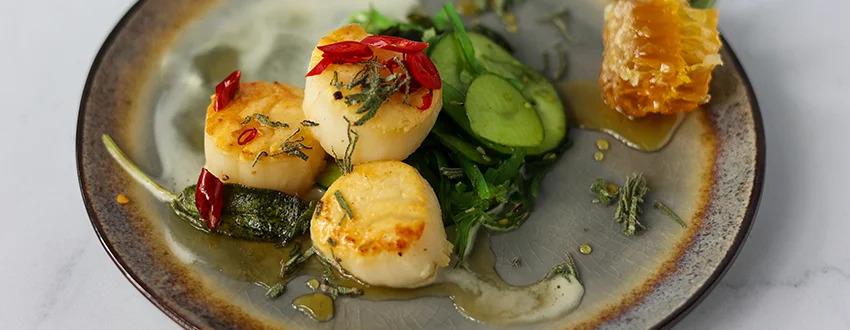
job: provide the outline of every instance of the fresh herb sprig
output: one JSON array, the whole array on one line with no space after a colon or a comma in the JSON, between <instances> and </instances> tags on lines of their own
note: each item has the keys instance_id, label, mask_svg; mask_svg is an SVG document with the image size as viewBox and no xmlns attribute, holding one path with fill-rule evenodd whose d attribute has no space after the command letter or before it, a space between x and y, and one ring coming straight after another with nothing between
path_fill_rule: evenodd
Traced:
<instances>
[{"instance_id":1,"label":"fresh herb sprig","mask_svg":"<svg viewBox=\"0 0 850 330\"><path fill-rule=\"evenodd\" d=\"M272 120L266 115L258 113L246 117L240 124L245 125L249 123L253 120L255 120L263 126L275 128L287 128L290 126L286 123Z\"/></svg>"},{"instance_id":2,"label":"fresh herb sprig","mask_svg":"<svg viewBox=\"0 0 850 330\"><path fill-rule=\"evenodd\" d=\"M646 180L642 173L635 173L627 178L621 189L618 203L614 218L616 222L621 224L624 235L628 236L632 236L647 228L639 221L645 196L649 190Z\"/></svg>"},{"instance_id":3,"label":"fresh herb sprig","mask_svg":"<svg viewBox=\"0 0 850 330\"><path fill-rule=\"evenodd\" d=\"M343 157L339 157L333 149L331 153L335 160L337 165L340 169L343 174L347 174L353 172L353 163L352 158L359 139L359 134L352 128L352 123L347 117L343 117L347 124L347 141L348 143L344 152Z\"/></svg>"},{"instance_id":4,"label":"fresh herb sprig","mask_svg":"<svg viewBox=\"0 0 850 330\"><path fill-rule=\"evenodd\" d=\"M359 92L354 93L344 96L345 103L350 106L359 104L359 108L355 112L361 115L353 124L355 126L360 126L364 124L376 115L381 106L394 94L402 91L405 95L405 101L410 91L411 78L404 63L396 57L390 60L395 62L396 69L388 75L382 76L381 72L386 66L376 58L372 58L360 64L364 65L361 70L357 72L349 83L345 84L344 88L348 90L359 89Z\"/></svg>"},{"instance_id":5,"label":"fresh herb sprig","mask_svg":"<svg viewBox=\"0 0 850 330\"><path fill-rule=\"evenodd\" d=\"M310 158L305 152L305 150L311 150L312 146L304 144L305 138L303 135L299 135L301 128L297 128L294 132L287 137L281 144L280 151L272 153L265 151L259 152L255 157L251 167L255 167L260 160L267 157L273 157L285 154L298 158L306 162Z\"/></svg>"}]
</instances>

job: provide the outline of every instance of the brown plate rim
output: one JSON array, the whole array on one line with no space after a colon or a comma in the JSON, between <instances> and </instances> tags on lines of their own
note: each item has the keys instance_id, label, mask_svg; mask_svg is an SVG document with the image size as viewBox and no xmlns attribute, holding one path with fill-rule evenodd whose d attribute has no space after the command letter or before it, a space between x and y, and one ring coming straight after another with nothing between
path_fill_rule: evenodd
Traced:
<instances>
[{"instance_id":1,"label":"brown plate rim","mask_svg":"<svg viewBox=\"0 0 850 330\"><path fill-rule=\"evenodd\" d=\"M685 303L651 328L670 329L696 307L710 292L730 268L741 249L750 231L758 210L764 181L766 153L765 136L761 112L753 87L746 72L736 54L725 38L721 36L724 46L728 49L733 66L739 72L747 92L753 118L756 137L756 157L753 187L741 226L731 246L718 266L701 286ZM128 267L104 236L101 222L86 194L87 183L83 174L82 137L85 124L86 101L90 93L95 74L100 68L104 56L113 43L118 34L147 0L137 0L126 12L115 25L102 44L93 61L82 92L78 115L76 133L76 163L79 187L88 216L98 239L109 257L131 284L150 302L180 326L187 329L199 329L199 327L175 310L170 308L161 302L162 298L153 294L149 287Z\"/></svg>"}]
</instances>

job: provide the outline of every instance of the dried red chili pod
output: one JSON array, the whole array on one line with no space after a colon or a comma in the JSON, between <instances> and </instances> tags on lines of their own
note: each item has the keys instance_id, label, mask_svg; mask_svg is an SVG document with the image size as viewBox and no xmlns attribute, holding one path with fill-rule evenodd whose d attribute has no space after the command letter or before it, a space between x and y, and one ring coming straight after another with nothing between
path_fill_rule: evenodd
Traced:
<instances>
[{"instance_id":1,"label":"dried red chili pod","mask_svg":"<svg viewBox=\"0 0 850 330\"><path fill-rule=\"evenodd\" d=\"M220 223L223 204L223 182L216 177L210 172L206 168L202 168L197 183L195 195L195 204L199 212L200 217L206 224L210 230L215 231Z\"/></svg>"},{"instance_id":2,"label":"dried red chili pod","mask_svg":"<svg viewBox=\"0 0 850 330\"><path fill-rule=\"evenodd\" d=\"M241 71L235 70L216 86L215 91L215 111L219 111L225 108L232 100L235 96L239 88L241 76Z\"/></svg>"},{"instance_id":3,"label":"dried red chili pod","mask_svg":"<svg viewBox=\"0 0 850 330\"><path fill-rule=\"evenodd\" d=\"M416 41L394 36L372 35L361 40L361 43L374 47L403 53L414 53L423 51L429 46L428 43Z\"/></svg>"},{"instance_id":4,"label":"dried red chili pod","mask_svg":"<svg viewBox=\"0 0 850 330\"><path fill-rule=\"evenodd\" d=\"M355 41L343 41L334 43L316 47L329 57L342 58L351 58L355 57L362 58L368 58L373 55L373 51L365 44Z\"/></svg>"},{"instance_id":5,"label":"dried red chili pod","mask_svg":"<svg viewBox=\"0 0 850 330\"><path fill-rule=\"evenodd\" d=\"M306 77L314 76L320 74L329 66L334 63L334 62L332 58L323 57L323 59L318 62L305 76Z\"/></svg>"},{"instance_id":6,"label":"dried red chili pod","mask_svg":"<svg viewBox=\"0 0 850 330\"><path fill-rule=\"evenodd\" d=\"M433 100L433 91L434 90L430 89L423 95L422 99L422 103L421 105L416 108L423 111L424 111L430 108L432 104Z\"/></svg>"},{"instance_id":7,"label":"dried red chili pod","mask_svg":"<svg viewBox=\"0 0 850 330\"><path fill-rule=\"evenodd\" d=\"M244 145L250 142L255 139L258 133L257 129L255 128L251 128L242 132L239 136L236 142L240 145Z\"/></svg>"},{"instance_id":8,"label":"dried red chili pod","mask_svg":"<svg viewBox=\"0 0 850 330\"><path fill-rule=\"evenodd\" d=\"M404 62L413 79L419 83L422 87L430 89L441 89L441 82L439 74L436 68L428 56L421 52L417 53L407 54L404 58Z\"/></svg>"}]
</instances>

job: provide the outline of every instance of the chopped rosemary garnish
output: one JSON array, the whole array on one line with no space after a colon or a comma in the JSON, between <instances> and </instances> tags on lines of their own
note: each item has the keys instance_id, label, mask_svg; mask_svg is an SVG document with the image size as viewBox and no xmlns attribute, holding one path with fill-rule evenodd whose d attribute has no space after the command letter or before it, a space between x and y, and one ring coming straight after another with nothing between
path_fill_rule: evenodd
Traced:
<instances>
[{"instance_id":1,"label":"chopped rosemary garnish","mask_svg":"<svg viewBox=\"0 0 850 330\"><path fill-rule=\"evenodd\" d=\"M358 296L363 294L363 290L356 287L349 287L341 286L333 282L328 276L324 276L321 281L314 279L309 280L307 284L308 287L315 292L321 292L329 295L335 299L340 296Z\"/></svg>"},{"instance_id":2,"label":"chopped rosemary garnish","mask_svg":"<svg viewBox=\"0 0 850 330\"><path fill-rule=\"evenodd\" d=\"M628 177L620 190L620 195L615 215L616 222L622 224L623 232L625 236L633 236L639 231L646 228L639 220L645 196L649 189L643 174L634 174Z\"/></svg>"},{"instance_id":3,"label":"chopped rosemary garnish","mask_svg":"<svg viewBox=\"0 0 850 330\"><path fill-rule=\"evenodd\" d=\"M671 219L679 224L683 228L687 226L683 219L670 208L661 201L656 201L652 204L654 208L659 210L666 215Z\"/></svg>"},{"instance_id":4,"label":"chopped rosemary garnish","mask_svg":"<svg viewBox=\"0 0 850 330\"><path fill-rule=\"evenodd\" d=\"M297 267L311 257L315 252L312 247L302 250L301 245L296 245L290 252L290 257L286 262L282 262L281 270L280 275L284 280L288 279L290 275L294 274L297 269Z\"/></svg>"},{"instance_id":5,"label":"chopped rosemary garnish","mask_svg":"<svg viewBox=\"0 0 850 330\"><path fill-rule=\"evenodd\" d=\"M596 197L592 202L596 204L601 204L606 206L612 204L617 198L619 194L619 187L615 184L606 181L603 179L599 178L590 186L590 190Z\"/></svg>"},{"instance_id":6,"label":"chopped rosemary garnish","mask_svg":"<svg viewBox=\"0 0 850 330\"><path fill-rule=\"evenodd\" d=\"M298 128L284 141L281 147L281 152L293 156L297 157L305 161L309 159L309 156L302 150L309 150L313 147L304 144L303 142L305 139L303 135L297 138L293 138L300 132L300 128Z\"/></svg>"},{"instance_id":7,"label":"chopped rosemary garnish","mask_svg":"<svg viewBox=\"0 0 850 330\"><path fill-rule=\"evenodd\" d=\"M312 127L319 126L319 123L308 120L302 120L301 123L302 126L307 127Z\"/></svg>"},{"instance_id":8,"label":"chopped rosemary garnish","mask_svg":"<svg viewBox=\"0 0 850 330\"><path fill-rule=\"evenodd\" d=\"M464 172L462 168L448 167L440 167L439 169L441 174L447 178L454 180L455 179L459 179L464 177Z\"/></svg>"},{"instance_id":9,"label":"chopped rosemary garnish","mask_svg":"<svg viewBox=\"0 0 850 330\"><path fill-rule=\"evenodd\" d=\"M353 219L353 212L349 205L339 190L338 190L334 192L334 196L335 196L337 202L346 214L347 215L349 219Z\"/></svg>"},{"instance_id":10,"label":"chopped rosemary garnish","mask_svg":"<svg viewBox=\"0 0 850 330\"><path fill-rule=\"evenodd\" d=\"M265 294L267 298L272 299L274 299L280 297L285 291L287 282L285 281L281 281L270 287Z\"/></svg>"},{"instance_id":11,"label":"chopped rosemary garnish","mask_svg":"<svg viewBox=\"0 0 850 330\"><path fill-rule=\"evenodd\" d=\"M347 130L347 134L348 144L346 148L345 152L342 158L339 158L336 153L332 149L331 153L334 157L336 161L337 165L342 171L343 174L349 174L353 169L352 156L359 138L359 134L353 130L351 121L346 117L344 118L348 125Z\"/></svg>"},{"instance_id":12,"label":"chopped rosemary garnish","mask_svg":"<svg viewBox=\"0 0 850 330\"><path fill-rule=\"evenodd\" d=\"M303 135L296 138L295 137L300 132L300 128L297 128L281 145L281 149L279 152L271 153L264 151L259 152L256 156L252 164L253 168L263 157L274 157L283 154L285 154L299 158L306 161L310 158L303 150L310 150L312 147L303 143L305 139Z\"/></svg>"},{"instance_id":13,"label":"chopped rosemary garnish","mask_svg":"<svg viewBox=\"0 0 850 330\"><path fill-rule=\"evenodd\" d=\"M347 95L344 97L346 105L360 105L356 112L362 116L354 122L354 126L358 126L362 125L375 116L380 107L395 93L401 91L405 92L405 101L410 90L410 76L404 63L399 58L395 57L392 59L397 67L394 72L382 78L381 71L387 67L376 58L373 58L361 63L363 67L360 71L355 74L351 82L345 85L346 89L351 90L356 88L360 88L359 92Z\"/></svg>"},{"instance_id":14,"label":"chopped rosemary garnish","mask_svg":"<svg viewBox=\"0 0 850 330\"><path fill-rule=\"evenodd\" d=\"M248 116L243 120L241 124L244 125L248 123L252 120L257 120L261 125L274 128L287 128L290 126L286 123L272 120L266 115L258 113Z\"/></svg>"},{"instance_id":15,"label":"chopped rosemary garnish","mask_svg":"<svg viewBox=\"0 0 850 330\"><path fill-rule=\"evenodd\" d=\"M338 92L344 85L340 82L338 72L336 71L333 72L333 77L330 83L331 87L332 86L336 88Z\"/></svg>"}]
</instances>

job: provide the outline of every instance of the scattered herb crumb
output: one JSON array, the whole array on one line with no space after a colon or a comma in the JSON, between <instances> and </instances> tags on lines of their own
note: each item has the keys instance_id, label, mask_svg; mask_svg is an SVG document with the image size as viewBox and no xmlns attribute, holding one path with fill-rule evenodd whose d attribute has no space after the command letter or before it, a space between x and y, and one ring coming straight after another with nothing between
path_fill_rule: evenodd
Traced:
<instances>
[{"instance_id":1,"label":"scattered herb crumb","mask_svg":"<svg viewBox=\"0 0 850 330\"><path fill-rule=\"evenodd\" d=\"M591 185L590 190L596 197L592 202L596 204L601 204L606 206L612 204L616 200L619 195L620 188L616 184L608 182L603 179L599 178Z\"/></svg>"},{"instance_id":2,"label":"scattered herb crumb","mask_svg":"<svg viewBox=\"0 0 850 330\"><path fill-rule=\"evenodd\" d=\"M243 125L247 124L253 120L255 120L263 126L275 128L287 128L290 126L286 123L272 120L266 115L258 113L248 116L243 120L241 124Z\"/></svg>"},{"instance_id":3,"label":"scattered herb crumb","mask_svg":"<svg viewBox=\"0 0 850 330\"><path fill-rule=\"evenodd\" d=\"M319 126L319 123L313 121L307 120L302 120L301 125L307 127L312 127Z\"/></svg>"},{"instance_id":4,"label":"scattered herb crumb","mask_svg":"<svg viewBox=\"0 0 850 330\"><path fill-rule=\"evenodd\" d=\"M618 204L615 213L615 220L622 225L623 234L627 236L632 236L646 228L639 220L642 210L642 205L646 194L649 190L645 177L641 174L635 173L627 178L621 189Z\"/></svg>"},{"instance_id":5,"label":"scattered herb crumb","mask_svg":"<svg viewBox=\"0 0 850 330\"><path fill-rule=\"evenodd\" d=\"M280 297L285 291L286 287L286 283L284 282L278 282L278 283L270 287L265 294L267 298L272 299L274 299Z\"/></svg>"},{"instance_id":6,"label":"scattered herb crumb","mask_svg":"<svg viewBox=\"0 0 850 330\"><path fill-rule=\"evenodd\" d=\"M683 219L670 208L661 201L656 201L652 204L654 208L659 210L666 215L671 219L679 224L683 228L687 226Z\"/></svg>"},{"instance_id":7,"label":"scattered herb crumb","mask_svg":"<svg viewBox=\"0 0 850 330\"><path fill-rule=\"evenodd\" d=\"M353 214L352 210L340 191L338 190L334 192L334 195L338 203L343 210L345 212L349 219L353 219Z\"/></svg>"},{"instance_id":8,"label":"scattered herb crumb","mask_svg":"<svg viewBox=\"0 0 850 330\"><path fill-rule=\"evenodd\" d=\"M122 193L118 193L120 194L117 194L115 199L118 204L123 205L127 204L131 201L130 200L127 196Z\"/></svg>"}]
</instances>

